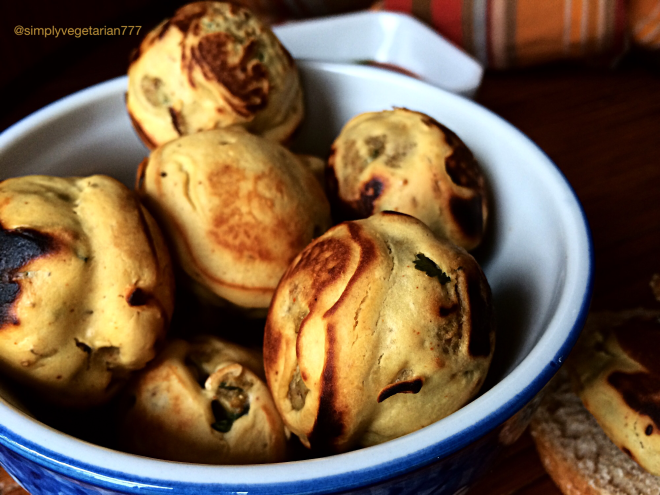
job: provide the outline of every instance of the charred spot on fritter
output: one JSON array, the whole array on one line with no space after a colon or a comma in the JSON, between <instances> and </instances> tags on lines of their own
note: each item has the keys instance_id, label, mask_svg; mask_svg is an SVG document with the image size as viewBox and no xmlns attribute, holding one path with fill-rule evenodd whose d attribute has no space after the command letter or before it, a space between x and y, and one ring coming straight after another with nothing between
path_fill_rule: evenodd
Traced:
<instances>
[{"instance_id":1,"label":"charred spot on fritter","mask_svg":"<svg viewBox=\"0 0 660 495\"><path fill-rule=\"evenodd\" d=\"M54 251L56 244L54 239L50 236L32 229L15 229L7 230L0 226L0 328L8 323L18 325L18 319L12 307L18 298L21 290L20 285L16 280L17 273L30 262Z\"/></svg>"}]
</instances>

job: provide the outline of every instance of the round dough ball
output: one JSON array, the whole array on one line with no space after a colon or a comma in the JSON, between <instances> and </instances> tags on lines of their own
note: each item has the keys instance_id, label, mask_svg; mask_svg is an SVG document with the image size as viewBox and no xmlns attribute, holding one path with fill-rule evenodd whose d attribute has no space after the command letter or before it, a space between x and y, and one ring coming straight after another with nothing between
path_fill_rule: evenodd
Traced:
<instances>
[{"instance_id":1,"label":"round dough ball","mask_svg":"<svg viewBox=\"0 0 660 495\"><path fill-rule=\"evenodd\" d=\"M0 352L0 367L3 372L36 391L45 399L61 405L83 407L101 404L111 398L126 381L131 371L144 367L155 355L154 345L164 337L173 309L173 279L171 262L163 239L155 222L133 193L117 181L108 177L64 178L41 176L29 176L0 182Z\"/></svg>"},{"instance_id":2,"label":"round dough ball","mask_svg":"<svg viewBox=\"0 0 660 495\"><path fill-rule=\"evenodd\" d=\"M278 142L285 142L301 122L303 115L303 98L296 65L290 55L267 26L263 25L247 8L224 2L198 2L183 6L173 16L148 33L133 57L128 72L129 81L126 104L135 128L146 145L152 149L180 136L211 129L237 125L244 126L251 131Z\"/></svg>"},{"instance_id":3,"label":"round dough ball","mask_svg":"<svg viewBox=\"0 0 660 495\"><path fill-rule=\"evenodd\" d=\"M120 421L119 436L121 448L136 454L168 460L209 464L243 464L285 461L287 439L283 425L264 380L261 353L248 350L211 336L199 336L190 343L180 340L172 341L158 357L130 386L123 397L124 414Z\"/></svg>"},{"instance_id":4,"label":"round dough ball","mask_svg":"<svg viewBox=\"0 0 660 495\"><path fill-rule=\"evenodd\" d=\"M314 238L331 226L329 205L322 189L310 170L293 154L281 145L251 134L239 128L202 132L175 140L153 151L148 161L143 163L139 177L140 194L159 220L169 238L180 266L196 284L198 291L205 291L241 308L267 308L280 278L293 258Z\"/></svg>"},{"instance_id":5,"label":"round dough ball","mask_svg":"<svg viewBox=\"0 0 660 495\"><path fill-rule=\"evenodd\" d=\"M366 218L376 212L390 210L409 214L423 221L438 237L445 238L468 250L474 249L481 242L488 215L488 205L484 177L470 150L453 132L427 115L402 108L394 110L359 114L347 123L333 144L327 170L329 196L339 215L346 219Z\"/></svg>"},{"instance_id":6,"label":"round dough ball","mask_svg":"<svg viewBox=\"0 0 660 495\"><path fill-rule=\"evenodd\" d=\"M264 360L267 379L276 404L286 425L306 445L320 452L340 452L381 443L422 428L456 411L475 395L484 381L493 353L495 336L489 285L477 262L464 250L448 242L438 240L426 226L412 216L384 211L367 219L341 223L310 244L291 264L278 287L268 314L264 344Z\"/></svg>"}]
</instances>

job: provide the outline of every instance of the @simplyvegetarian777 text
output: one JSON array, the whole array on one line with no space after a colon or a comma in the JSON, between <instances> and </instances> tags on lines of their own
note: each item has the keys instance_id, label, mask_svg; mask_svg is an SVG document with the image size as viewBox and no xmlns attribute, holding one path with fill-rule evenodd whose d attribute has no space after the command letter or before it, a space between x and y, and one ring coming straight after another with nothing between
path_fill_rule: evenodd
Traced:
<instances>
[{"instance_id":1,"label":"@simplyvegetarian777 text","mask_svg":"<svg viewBox=\"0 0 660 495\"><path fill-rule=\"evenodd\" d=\"M54 26L48 27L25 27L21 25L17 25L14 29L15 34L21 36L40 36L47 37L51 36L56 38L60 36L73 36L77 38L84 36L110 36L133 35L139 35L142 26L134 26L130 25L126 26L112 27L102 26L104 27L75 27L63 28Z\"/></svg>"}]
</instances>

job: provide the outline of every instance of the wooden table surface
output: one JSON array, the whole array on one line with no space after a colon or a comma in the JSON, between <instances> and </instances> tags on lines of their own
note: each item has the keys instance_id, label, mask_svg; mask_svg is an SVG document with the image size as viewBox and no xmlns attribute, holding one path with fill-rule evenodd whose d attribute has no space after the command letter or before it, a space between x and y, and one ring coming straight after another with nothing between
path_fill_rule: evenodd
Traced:
<instances>
[{"instance_id":1,"label":"wooden table surface","mask_svg":"<svg viewBox=\"0 0 660 495\"><path fill-rule=\"evenodd\" d=\"M519 128L541 147L559 167L573 186L586 212L593 234L596 270L592 308L616 310L641 306L659 307L648 286L652 275L660 272L660 74L635 57L627 57L615 70L562 65L487 74L476 100ZM46 104L77 90L124 73L128 53L136 40L121 38L86 50L79 50L71 60L60 53L45 61L45 68L38 81L22 79L11 82L11 93L4 92L6 110L0 117L0 130ZM560 493L543 470L529 435L525 434L518 442L506 450L489 474L470 491L471 495L494 495L513 494L556 495ZM4 472L0 472L0 495L25 494Z\"/></svg>"}]
</instances>

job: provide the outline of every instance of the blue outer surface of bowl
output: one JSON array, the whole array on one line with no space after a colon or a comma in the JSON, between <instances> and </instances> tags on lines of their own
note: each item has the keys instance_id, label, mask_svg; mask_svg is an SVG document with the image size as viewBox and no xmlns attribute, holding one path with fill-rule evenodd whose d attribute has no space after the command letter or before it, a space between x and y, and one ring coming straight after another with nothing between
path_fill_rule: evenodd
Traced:
<instances>
[{"instance_id":1,"label":"blue outer surface of bowl","mask_svg":"<svg viewBox=\"0 0 660 495\"><path fill-rule=\"evenodd\" d=\"M347 495L459 495L465 492L473 482L485 473L502 447L516 440L525 429L539 401L534 399L525 404L517 413L501 425L457 452L433 462L425 467L392 477L386 468L379 471L381 481L359 488L360 480L352 480L358 487L344 491L346 484L320 479L304 486L265 486L255 490L248 487L228 487L211 484L163 483L159 480L111 478L118 473L104 473L99 470L88 471L81 464L66 466L67 459L51 452L49 461L60 461L59 469L45 468L36 456L22 455L4 445L8 438L0 427L0 462L11 475L16 479L32 494L56 495L113 494L139 493L152 494L172 493L192 495L203 494L216 494L220 495L256 493L283 494L287 493L310 494L340 493Z\"/></svg>"},{"instance_id":2,"label":"blue outer surface of bowl","mask_svg":"<svg viewBox=\"0 0 660 495\"><path fill-rule=\"evenodd\" d=\"M21 455L3 445L6 438L3 431L0 446L0 462L11 475L16 479L32 494L57 495L73 495L96 494L103 495L133 493L156 494L160 493L229 495L238 493L307 494L339 493L347 495L458 495L465 492L474 480L484 474L501 448L518 437L525 429L538 401L530 401L520 411L506 422L461 450L421 468L398 476L390 477L387 469L380 470L381 481L368 486L345 490L345 484L336 485L332 480L315 480L314 485L292 487L266 486L253 491L249 486L232 488L210 484L197 485L172 483L166 485L157 480L133 480L113 479L98 472L83 472L80 465L70 476L62 474L65 470L54 470L43 466L40 462ZM514 430L505 440L502 435L508 428ZM57 458L57 454L52 454L53 459Z\"/></svg>"},{"instance_id":3,"label":"blue outer surface of bowl","mask_svg":"<svg viewBox=\"0 0 660 495\"><path fill-rule=\"evenodd\" d=\"M300 151L322 154L348 117L361 112L401 105L423 111L452 128L474 152L495 192L492 244L482 252L496 303L524 313L526 300L531 308L520 316L521 327L512 332L513 320L498 320L502 359L494 361L495 376L488 390L460 411L420 431L377 446L323 459L264 466L206 466L157 461L115 452L66 436L28 417L0 400L0 463L31 492L71 494L86 493L180 493L321 494L325 493L384 494L459 494L486 469L499 448L516 440L527 424L537 401L533 400L558 369L578 337L587 314L593 274L592 244L586 218L569 184L548 158L519 131L478 105L413 79L372 68L309 62L300 65L307 96L308 117L295 145ZM113 175L131 184L135 166L146 153L132 133L122 102L126 79L120 78L72 95L24 119L0 136L0 161L3 175L24 173L84 174L115 171L115 163L121 162ZM541 241L525 215L530 211L549 214ZM557 279L546 287L536 286L546 268ZM530 255L510 239L529 237ZM554 310L546 314L536 307L534 296ZM506 263L498 261L509 250L517 250ZM524 183L511 185L514 176L526 178ZM38 139L45 150L28 147ZM522 271L507 278L516 264ZM90 169L90 158L101 167ZM121 147L107 137L116 135ZM539 270L528 277L525 270Z\"/></svg>"}]
</instances>

